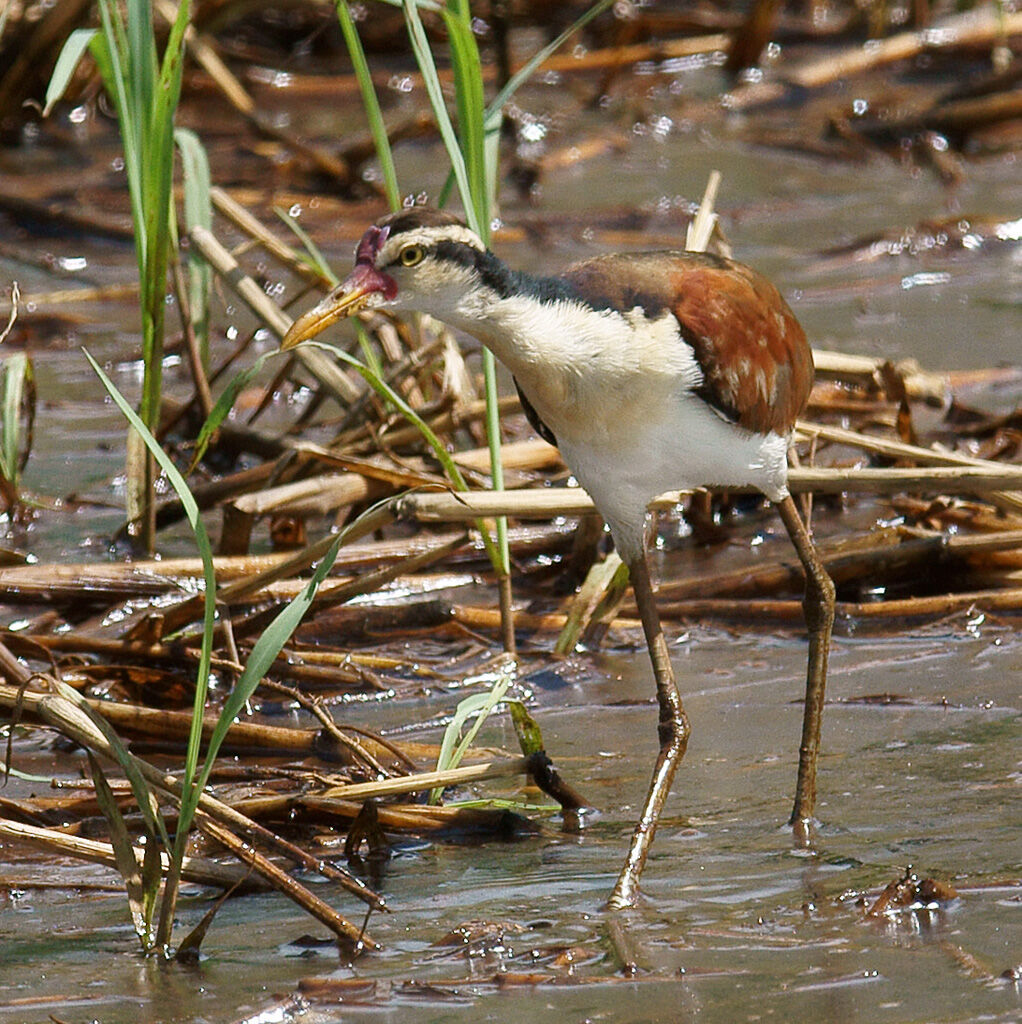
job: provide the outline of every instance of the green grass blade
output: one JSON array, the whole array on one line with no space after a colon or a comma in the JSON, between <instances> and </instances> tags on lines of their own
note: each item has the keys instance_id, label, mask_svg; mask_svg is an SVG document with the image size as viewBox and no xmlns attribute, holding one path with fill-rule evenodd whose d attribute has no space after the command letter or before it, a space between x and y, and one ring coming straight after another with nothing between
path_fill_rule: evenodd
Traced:
<instances>
[{"instance_id":1,"label":"green grass blade","mask_svg":"<svg viewBox=\"0 0 1022 1024\"><path fill-rule=\"evenodd\" d=\"M412 46L441 136L450 159L469 226L483 238L485 229L479 220L463 155L445 103L442 88L427 37L414 0L403 0L403 8Z\"/></svg>"},{"instance_id":2,"label":"green grass blade","mask_svg":"<svg viewBox=\"0 0 1022 1024\"><path fill-rule=\"evenodd\" d=\"M573 35L595 18L613 5L614 0L599 0L594 5L552 41L534 54L518 71L514 73L487 108L486 129L488 133L498 131L504 106L520 87L533 75L537 68L562 46Z\"/></svg>"},{"instance_id":3,"label":"green grass blade","mask_svg":"<svg viewBox=\"0 0 1022 1024\"><path fill-rule=\"evenodd\" d=\"M129 66L134 102L139 113L153 110L157 73L157 58L153 28L152 5L148 0L126 0L127 42L130 59Z\"/></svg>"},{"instance_id":4,"label":"green grass blade","mask_svg":"<svg viewBox=\"0 0 1022 1024\"><path fill-rule=\"evenodd\" d=\"M183 836L187 834L199 795L195 782L202 736L202 729L211 660L215 621L216 585L211 544L197 504L180 472L138 416L89 353L85 351L85 356L115 403L149 450L177 493L194 536L203 566L205 591L202 644L196 678L196 688L190 732L186 752L183 776L184 793L182 797L175 857L183 853Z\"/></svg>"},{"instance_id":5,"label":"green grass blade","mask_svg":"<svg viewBox=\"0 0 1022 1024\"><path fill-rule=\"evenodd\" d=\"M443 15L451 48L451 58L454 74L456 106L458 118L458 141L465 161L471 201L474 207L477 221L484 229L479 235L488 245L490 220L488 169L486 163L484 122L485 105L480 56L471 24L471 14L466 0L451 0Z\"/></svg>"},{"instance_id":6,"label":"green grass blade","mask_svg":"<svg viewBox=\"0 0 1022 1024\"><path fill-rule=\"evenodd\" d=\"M239 394L260 371L267 360L279 353L272 351L263 354L251 365L234 376L221 394L200 430L195 445L194 454L187 472L191 473L204 456L213 436L228 416Z\"/></svg>"},{"instance_id":7,"label":"green grass blade","mask_svg":"<svg viewBox=\"0 0 1022 1024\"><path fill-rule=\"evenodd\" d=\"M486 405L485 414L487 437L490 459L492 490L499 491L504 489L504 478L502 462L499 399L497 384L496 360L491 351L484 346L482 356ZM507 529L507 518L499 515L496 519L496 549L499 560L493 565L497 571L505 575L510 574L510 560Z\"/></svg>"},{"instance_id":8,"label":"green grass blade","mask_svg":"<svg viewBox=\"0 0 1022 1024\"><path fill-rule=\"evenodd\" d=\"M126 35L119 8L109 0L99 0L102 34L94 37L90 44L90 51L100 71L104 86L116 109L120 126L133 223L135 231L134 240L140 279L144 278L148 247L145 231L145 216L142 203L140 133L138 125L139 115L132 101L125 66L129 53Z\"/></svg>"},{"instance_id":9,"label":"green grass blade","mask_svg":"<svg viewBox=\"0 0 1022 1024\"><path fill-rule=\"evenodd\" d=\"M384 188L388 203L393 211L401 208L401 200L393 154L383 117L361 41L351 15L347 0L337 0L335 5L338 19L359 85L363 103L384 181Z\"/></svg>"},{"instance_id":10,"label":"green grass blade","mask_svg":"<svg viewBox=\"0 0 1022 1024\"><path fill-rule=\"evenodd\" d=\"M295 235L302 245L307 255L307 263L328 282L331 288L335 287L340 281L331 268L319 248L294 216L287 211L275 206L273 210Z\"/></svg>"},{"instance_id":11,"label":"green grass blade","mask_svg":"<svg viewBox=\"0 0 1022 1024\"><path fill-rule=\"evenodd\" d=\"M162 391L162 345L167 271L172 230L171 198L173 175L173 120L180 95L184 53L184 36L189 10L188 0L182 1L171 29L158 79L147 92L150 102L142 108L147 127L142 144L144 175L144 212L149 243L143 281L144 324L143 343L145 370L140 414L150 431L157 429ZM155 72L149 59L144 56L137 63L143 71ZM151 14L146 22L150 27L149 45L155 61L155 43L151 36Z\"/></svg>"},{"instance_id":12,"label":"green grass blade","mask_svg":"<svg viewBox=\"0 0 1022 1024\"><path fill-rule=\"evenodd\" d=\"M465 0L455 0L445 19L452 48L461 139L453 130L435 64L414 1L405 0L403 7L412 45L460 193L467 222L486 244L490 236L491 213L488 200L495 190L496 164L490 169L486 164L483 89L479 55L471 27L471 14ZM483 350L483 364L487 403L487 430L491 459L491 476L495 490L503 489L495 361L487 348ZM496 571L506 577L510 567L506 519L498 516L496 544L492 544L486 532L487 548Z\"/></svg>"},{"instance_id":13,"label":"green grass blade","mask_svg":"<svg viewBox=\"0 0 1022 1024\"><path fill-rule=\"evenodd\" d=\"M199 137L191 129L175 128L174 139L181 157L183 173L184 216L187 230L197 225L212 230L211 178L208 157ZM189 304L189 318L200 348L203 364L208 369L210 298L212 287L212 269L196 250L191 249L188 256Z\"/></svg>"},{"instance_id":14,"label":"green grass blade","mask_svg":"<svg viewBox=\"0 0 1022 1024\"><path fill-rule=\"evenodd\" d=\"M62 48L47 87L42 115L47 118L54 106L63 96L85 52L93 38L97 35L98 30L90 28L75 29L68 37ZM9 7L5 7L4 16L8 13Z\"/></svg>"},{"instance_id":15,"label":"green grass blade","mask_svg":"<svg viewBox=\"0 0 1022 1024\"><path fill-rule=\"evenodd\" d=\"M454 715L445 730L437 760L437 771L444 771L457 767L484 722L500 702L511 683L511 674L504 673L497 680L489 692L470 696L459 702ZM442 789L438 787L430 791L429 804L437 804L442 794ZM465 722L474 717L473 723L465 735L461 735Z\"/></svg>"},{"instance_id":16,"label":"green grass blade","mask_svg":"<svg viewBox=\"0 0 1022 1024\"><path fill-rule=\"evenodd\" d=\"M4 361L2 369L3 388L2 409L2 444L0 448L0 470L7 481L17 490L20 474L22 441L21 426L21 414L31 365L26 354L21 351L10 356Z\"/></svg>"}]
</instances>

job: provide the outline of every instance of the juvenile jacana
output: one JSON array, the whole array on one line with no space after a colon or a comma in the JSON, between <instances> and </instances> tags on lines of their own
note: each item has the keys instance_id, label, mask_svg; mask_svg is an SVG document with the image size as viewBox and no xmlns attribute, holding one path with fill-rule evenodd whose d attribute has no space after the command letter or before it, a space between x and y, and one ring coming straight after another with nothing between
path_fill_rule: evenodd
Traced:
<instances>
[{"instance_id":1,"label":"juvenile jacana","mask_svg":"<svg viewBox=\"0 0 1022 1024\"><path fill-rule=\"evenodd\" d=\"M629 571L652 663L659 707L659 754L646 800L609 905L618 908L632 905L657 822L690 733L655 604L645 552L645 515L650 500L666 490L713 486L754 486L776 505L804 568L809 651L805 707L792 826L807 836L815 805L817 756L835 592L787 489L787 452L797 417L807 403L813 376L812 354L800 325L776 289L762 276L737 262L687 251L604 255L573 266L559 277L535 277L510 269L454 216L419 206L386 216L366 231L358 245L353 272L336 290L296 321L281 343L287 349L313 337L335 321L367 307L424 312L480 339L513 373L527 417L538 432L558 447L571 471L593 498Z\"/></svg>"}]
</instances>

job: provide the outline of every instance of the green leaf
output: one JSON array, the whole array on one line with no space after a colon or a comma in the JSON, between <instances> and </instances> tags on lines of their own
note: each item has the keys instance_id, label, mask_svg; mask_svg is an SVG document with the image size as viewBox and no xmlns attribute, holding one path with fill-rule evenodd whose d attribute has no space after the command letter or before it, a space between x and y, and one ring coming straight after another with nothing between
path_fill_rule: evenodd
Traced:
<instances>
[{"instance_id":1,"label":"green leaf","mask_svg":"<svg viewBox=\"0 0 1022 1024\"><path fill-rule=\"evenodd\" d=\"M16 352L4 360L2 368L3 391L0 415L0 427L2 431L0 442L0 472L16 491L19 482L21 469L27 459L34 417L34 386L31 360L24 352ZM23 416L26 423L26 431L22 432Z\"/></svg>"},{"instance_id":2,"label":"green leaf","mask_svg":"<svg viewBox=\"0 0 1022 1024\"><path fill-rule=\"evenodd\" d=\"M446 728L437 760L437 771L444 771L457 767L484 722L501 701L513 680L509 671L504 671L498 678L489 692L470 696L459 702L452 720ZM430 792L429 803L436 804L441 797L442 789L436 788ZM468 720L474 717L474 721L464 736L460 736L462 729Z\"/></svg>"},{"instance_id":3,"label":"green leaf","mask_svg":"<svg viewBox=\"0 0 1022 1024\"><path fill-rule=\"evenodd\" d=\"M143 888L143 878L125 822L99 761L91 751L87 751L97 802L106 820L117 867L125 885L132 921L144 952L148 952L153 948L154 940L151 912L153 901L147 900ZM145 913L148 905L150 912L148 918Z\"/></svg>"},{"instance_id":4,"label":"green leaf","mask_svg":"<svg viewBox=\"0 0 1022 1024\"><path fill-rule=\"evenodd\" d=\"M90 28L80 28L71 32L64 44L59 55L46 90L44 107L42 117L48 116L57 102L62 98L84 54L94 37L98 35L98 30ZM4 19L10 7L5 6Z\"/></svg>"},{"instance_id":5,"label":"green leaf","mask_svg":"<svg viewBox=\"0 0 1022 1024\"><path fill-rule=\"evenodd\" d=\"M195 782L202 736L203 721L210 669L215 622L216 584L211 544L197 504L184 479L173 462L87 350L84 354L111 397L131 426L141 438L170 482L181 501L187 519L192 529L203 566L205 584L203 630L191 726L186 753L183 780L184 790L179 817L178 838L174 848L174 857L183 856L183 837L189 829L199 795Z\"/></svg>"},{"instance_id":6,"label":"green leaf","mask_svg":"<svg viewBox=\"0 0 1022 1024\"><path fill-rule=\"evenodd\" d=\"M336 0L336 10L338 19L359 85L370 130L383 176L385 193L391 210L397 211L402 204L392 150L381 110L363 48L348 5L347 0Z\"/></svg>"},{"instance_id":7,"label":"green leaf","mask_svg":"<svg viewBox=\"0 0 1022 1024\"><path fill-rule=\"evenodd\" d=\"M486 160L484 122L485 105L480 56L471 25L471 14L466 0L452 0L444 10L444 19L451 48L451 60L454 73L456 106L458 117L458 140L465 162L470 194L462 199L474 206L476 220L481 228L480 236L488 245L490 232L489 175Z\"/></svg>"},{"instance_id":8,"label":"green leaf","mask_svg":"<svg viewBox=\"0 0 1022 1024\"><path fill-rule=\"evenodd\" d=\"M174 139L181 157L183 173L184 218L187 232L197 225L210 230L212 226L211 178L207 153L198 136L188 128L175 128ZM193 331L198 341L204 367L208 370L209 312L213 277L212 269L194 247L188 253L189 303L189 316Z\"/></svg>"},{"instance_id":9,"label":"green leaf","mask_svg":"<svg viewBox=\"0 0 1022 1024\"><path fill-rule=\"evenodd\" d=\"M319 248L293 215L287 211L275 206L274 211L300 241L308 257L306 262L315 269L332 288L338 284L339 280L332 270Z\"/></svg>"},{"instance_id":10,"label":"green leaf","mask_svg":"<svg viewBox=\"0 0 1022 1024\"><path fill-rule=\"evenodd\" d=\"M188 471L192 472L204 456L215 433L223 423L233 407L238 395L261 370L267 359L279 354L275 350L263 354L251 365L234 376L221 394L200 430L195 445L195 449Z\"/></svg>"},{"instance_id":11,"label":"green leaf","mask_svg":"<svg viewBox=\"0 0 1022 1024\"><path fill-rule=\"evenodd\" d=\"M426 34L414 0L403 0L403 8L412 46L441 136L450 159L469 226L483 239L486 228L480 223L463 155L445 103L442 87Z\"/></svg>"}]
</instances>

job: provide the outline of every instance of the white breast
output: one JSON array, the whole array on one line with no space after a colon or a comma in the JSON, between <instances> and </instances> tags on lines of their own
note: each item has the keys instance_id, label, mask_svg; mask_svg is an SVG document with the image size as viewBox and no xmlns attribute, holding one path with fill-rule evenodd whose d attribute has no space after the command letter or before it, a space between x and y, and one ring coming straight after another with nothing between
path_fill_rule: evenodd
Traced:
<instances>
[{"instance_id":1,"label":"white breast","mask_svg":"<svg viewBox=\"0 0 1022 1024\"><path fill-rule=\"evenodd\" d=\"M567 301L547 306L525 295L494 302L491 296L480 309L461 308L454 322L482 339L515 376L526 397L556 437L565 461L607 520L624 558L641 552L645 509L652 498L668 490L710 486L755 486L773 501L786 496L788 437L752 433L725 420L693 392L703 383L703 373L671 313L649 322L639 308L627 313L594 310Z\"/></svg>"}]
</instances>

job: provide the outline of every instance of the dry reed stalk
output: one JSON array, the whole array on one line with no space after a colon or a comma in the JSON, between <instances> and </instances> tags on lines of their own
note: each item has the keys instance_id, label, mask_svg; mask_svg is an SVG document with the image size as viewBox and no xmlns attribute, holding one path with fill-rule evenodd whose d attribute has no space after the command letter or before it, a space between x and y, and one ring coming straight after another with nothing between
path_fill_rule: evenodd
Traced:
<instances>
[{"instance_id":1,"label":"dry reed stalk","mask_svg":"<svg viewBox=\"0 0 1022 1024\"><path fill-rule=\"evenodd\" d=\"M118 758L107 740L83 710L62 697L23 689L34 677L0 643L0 672L7 678L18 683L18 687L0 685L0 705L23 708L63 734L114 763L118 763ZM352 878L327 865L320 864L317 860L208 794L204 793L199 796L199 808L220 824L270 845L303 866L329 874L349 891L376 908L384 907L381 898ZM292 898L299 898L304 909L326 926L352 950L377 945L316 896L290 880L284 893ZM132 757L134 766L150 785L176 803L181 798L181 786L175 777L156 768L140 758ZM264 873L262 862L249 862L276 888L278 868Z\"/></svg>"},{"instance_id":2,"label":"dry reed stalk","mask_svg":"<svg viewBox=\"0 0 1022 1024\"><path fill-rule=\"evenodd\" d=\"M290 319L250 276L245 275L235 259L210 231L196 225L189 234L192 242L225 284L281 339L291 323ZM305 346L295 350L295 357L337 400L343 408L358 399L362 389L320 350Z\"/></svg>"},{"instance_id":3,"label":"dry reed stalk","mask_svg":"<svg viewBox=\"0 0 1022 1024\"><path fill-rule=\"evenodd\" d=\"M658 601L658 608L664 621L710 620L743 622L747 624L764 620L796 623L802 623L804 615L801 601L795 600L741 597L737 598L696 598Z\"/></svg>"},{"instance_id":4,"label":"dry reed stalk","mask_svg":"<svg viewBox=\"0 0 1022 1024\"><path fill-rule=\"evenodd\" d=\"M34 292L21 295L23 303L37 313L45 311L46 307L89 302L116 302L137 299L139 287L137 283L55 290L48 292ZM6 313L11 307L10 300L0 297L0 312Z\"/></svg>"},{"instance_id":5,"label":"dry reed stalk","mask_svg":"<svg viewBox=\"0 0 1022 1024\"><path fill-rule=\"evenodd\" d=\"M117 867L115 854L110 844L77 836L57 830L35 826L0 818L0 837L12 841L23 841L39 847L55 855L68 856L113 868ZM185 856L182 865L182 878L192 883L228 889L240 884L243 891L266 887L250 871L232 864L223 864L207 858ZM135 855L141 867L144 855L142 848L135 847ZM163 873L168 870L169 860L166 854L161 854ZM74 882L68 881L67 888L74 888Z\"/></svg>"},{"instance_id":6,"label":"dry reed stalk","mask_svg":"<svg viewBox=\"0 0 1022 1024\"><path fill-rule=\"evenodd\" d=\"M337 539L329 535L265 570L250 577L237 579L218 589L217 603L229 606L236 603L254 600L268 584L301 573L325 555ZM155 612L144 610L128 622L128 626L123 631L124 638L154 640L177 630L203 616L204 596L199 594ZM353 542L390 523L394 517L388 506L380 506L349 526L348 540Z\"/></svg>"},{"instance_id":7,"label":"dry reed stalk","mask_svg":"<svg viewBox=\"0 0 1022 1024\"><path fill-rule=\"evenodd\" d=\"M1022 529L1022 515L1000 512L988 505L974 502L941 503L900 495L893 498L891 504L895 511L909 519L940 522L981 532L998 532L1008 529Z\"/></svg>"},{"instance_id":8,"label":"dry reed stalk","mask_svg":"<svg viewBox=\"0 0 1022 1024\"><path fill-rule=\"evenodd\" d=\"M643 43L614 46L583 52L550 57L540 65L539 72L554 71L565 73L612 69L628 64L664 61L707 53L724 52L730 47L731 37L725 33L715 33L679 39L668 39L652 44Z\"/></svg>"},{"instance_id":9,"label":"dry reed stalk","mask_svg":"<svg viewBox=\"0 0 1022 1024\"><path fill-rule=\"evenodd\" d=\"M210 198L215 209L232 224L255 241L268 253L293 273L312 283L327 289L331 284L329 279L325 278L307 261L297 257L293 249L275 235L256 217L244 206L239 203L225 190L218 186L211 186L210 191Z\"/></svg>"},{"instance_id":10,"label":"dry reed stalk","mask_svg":"<svg viewBox=\"0 0 1022 1024\"><path fill-rule=\"evenodd\" d=\"M510 834L539 831L537 827L525 817L510 811L487 808L408 804L381 804L375 808L380 827L387 831L420 835L441 832L465 832L489 834ZM339 824L346 826L357 819L365 807L365 801L328 798L315 794L302 794L294 797L282 796L253 797L240 800L237 805L246 815L261 819L293 821L296 812L304 812L309 818L332 825Z\"/></svg>"},{"instance_id":11,"label":"dry reed stalk","mask_svg":"<svg viewBox=\"0 0 1022 1024\"><path fill-rule=\"evenodd\" d=\"M871 40L870 45L857 45L839 54L812 61L788 71L786 77L801 88L815 88L889 64L915 57L926 51L948 50L994 43L998 40L1022 33L1022 13L1008 12L998 15L993 6L981 7L942 19L921 31L906 31L881 40Z\"/></svg>"},{"instance_id":12,"label":"dry reed stalk","mask_svg":"<svg viewBox=\"0 0 1022 1024\"><path fill-rule=\"evenodd\" d=\"M440 771L422 772L410 775L364 783L356 783L328 788L320 793L320 797L334 799L371 799L441 788L525 773L529 771L530 759L526 757L507 758Z\"/></svg>"},{"instance_id":13,"label":"dry reed stalk","mask_svg":"<svg viewBox=\"0 0 1022 1024\"><path fill-rule=\"evenodd\" d=\"M500 614L496 608L457 604L453 604L452 609L453 620L471 629L482 629L491 630L500 628ZM538 632L561 632L568 620L566 613L532 613L515 610L514 615L515 629ZM641 624L638 619L627 619L617 618L610 623L610 628L633 629L641 629Z\"/></svg>"},{"instance_id":14,"label":"dry reed stalk","mask_svg":"<svg viewBox=\"0 0 1022 1024\"><path fill-rule=\"evenodd\" d=\"M872 389L878 375L886 361L877 357L843 353L813 348L813 357L817 378L864 384ZM948 374L922 370L913 360L907 360L895 366L895 370L904 381L907 397L940 407L947 405L950 393L950 379Z\"/></svg>"},{"instance_id":15,"label":"dry reed stalk","mask_svg":"<svg viewBox=\"0 0 1022 1024\"><path fill-rule=\"evenodd\" d=\"M941 616L975 608L990 612L1022 612L1022 587L1017 588L990 589L965 593L955 593L925 597L896 599L873 603L838 603L837 615L855 619L928 617Z\"/></svg>"},{"instance_id":16,"label":"dry reed stalk","mask_svg":"<svg viewBox=\"0 0 1022 1024\"><path fill-rule=\"evenodd\" d=\"M911 460L916 463L928 466L944 466L971 467L993 471L1002 468L1004 464L954 452L938 451L906 443L892 438L878 437L847 429L800 421L797 426L797 433L802 437L855 447L892 458ZM1022 492L1002 492L994 489L986 491L985 498L995 504L1010 511L1022 511Z\"/></svg>"},{"instance_id":17,"label":"dry reed stalk","mask_svg":"<svg viewBox=\"0 0 1022 1024\"><path fill-rule=\"evenodd\" d=\"M371 442L375 450L380 442L391 449L397 449L404 445L421 442L421 433L416 426L408 425L401 419L401 424L376 437L368 425L363 424L338 436L333 445L340 449L354 448L360 442ZM430 428L440 437L456 430L479 422L485 417L486 403L481 399L468 402L464 406L451 409L423 418ZM501 416L520 411L521 405L517 396L505 396L498 401L498 410Z\"/></svg>"},{"instance_id":18,"label":"dry reed stalk","mask_svg":"<svg viewBox=\"0 0 1022 1024\"><path fill-rule=\"evenodd\" d=\"M239 721L232 724L224 744L224 752L257 752L270 757L314 757L342 764L350 763L350 759L329 756L334 748L324 743L321 730L291 728ZM183 747L190 731L191 713L150 708L113 701L85 699L90 709L102 716L120 733L142 738L176 741ZM360 733L362 743L375 759L387 761L394 746L404 762L435 762L439 752L438 745L404 741L381 743ZM15 665L19 680L32 678L31 673L0 646L0 669L9 679ZM41 717L41 700L48 696L29 689L21 702L26 716ZM16 687L0 685L0 707L12 709L20 706ZM203 721L203 736L207 740L216 724L216 717L208 714ZM490 752L476 749L471 756L486 757Z\"/></svg>"},{"instance_id":19,"label":"dry reed stalk","mask_svg":"<svg viewBox=\"0 0 1022 1024\"><path fill-rule=\"evenodd\" d=\"M358 474L349 472L341 474L321 474L302 480L270 487L239 497L230 503L233 509L244 516L259 517L276 513L285 513L298 516L325 515L339 508L377 500L392 490L376 480L372 480Z\"/></svg>"},{"instance_id":20,"label":"dry reed stalk","mask_svg":"<svg viewBox=\"0 0 1022 1024\"><path fill-rule=\"evenodd\" d=\"M1005 531L978 536L947 536L941 532L887 529L835 543L819 545L820 555L835 583L842 584L856 579L867 578L878 583L910 567L922 565L932 567L949 558L1012 550L1022 545L1022 531ZM710 573L662 582L657 592L662 600L673 601L727 594L730 598L736 598L802 587L803 574L797 563L779 560L725 572Z\"/></svg>"},{"instance_id":21,"label":"dry reed stalk","mask_svg":"<svg viewBox=\"0 0 1022 1024\"><path fill-rule=\"evenodd\" d=\"M903 490L945 493L987 493L1022 483L1022 468L994 463L990 467L958 466L939 466L923 468L792 468L789 473L789 487L793 493L840 493L847 492L889 494ZM505 492L466 492L455 494L416 493L399 496L391 503L398 517L416 519L423 522L452 522L505 515L521 518L544 518L595 513L595 507L587 494L579 488ZM670 510L678 505L684 492L670 491L656 498L650 505L650 510ZM748 488L728 488L731 493L748 493Z\"/></svg>"},{"instance_id":22,"label":"dry reed stalk","mask_svg":"<svg viewBox=\"0 0 1022 1024\"><path fill-rule=\"evenodd\" d=\"M505 470L536 470L558 468L563 468L564 464L557 449L542 439L537 438L501 445L501 460ZM460 467L474 470L481 473L488 473L490 456L488 448L476 448L455 453L452 458Z\"/></svg>"}]
</instances>

